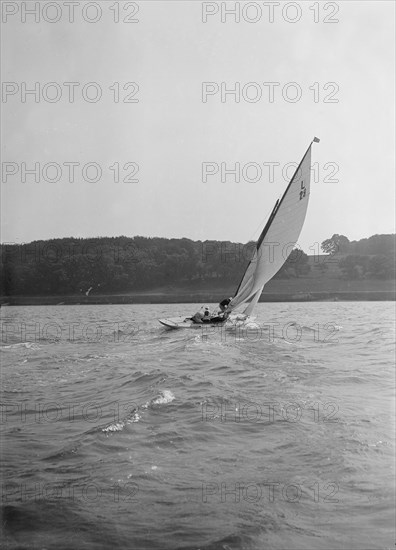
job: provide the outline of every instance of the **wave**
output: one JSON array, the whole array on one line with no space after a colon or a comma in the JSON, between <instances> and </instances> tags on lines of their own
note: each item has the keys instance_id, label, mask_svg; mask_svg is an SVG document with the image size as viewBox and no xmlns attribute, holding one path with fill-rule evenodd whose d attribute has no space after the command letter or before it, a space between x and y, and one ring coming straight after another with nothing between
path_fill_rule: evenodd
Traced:
<instances>
[{"instance_id":1,"label":"wave","mask_svg":"<svg viewBox=\"0 0 396 550\"><path fill-rule=\"evenodd\" d=\"M159 405L164 405L172 402L175 398L174 394L169 390L162 390L157 396L144 404L132 410L125 418L121 420L107 425L101 429L102 432L108 434L122 431L126 425L139 422L141 420L143 412L144 411L154 406Z\"/></svg>"},{"instance_id":2,"label":"wave","mask_svg":"<svg viewBox=\"0 0 396 550\"><path fill-rule=\"evenodd\" d=\"M39 345L33 342L22 342L24 343L19 343L2 346L0 348L2 350L9 350L25 348L24 349L40 350L41 348Z\"/></svg>"},{"instance_id":3,"label":"wave","mask_svg":"<svg viewBox=\"0 0 396 550\"><path fill-rule=\"evenodd\" d=\"M174 394L169 390L163 390L158 397L157 397L151 401L151 404L166 404L172 402L175 398Z\"/></svg>"},{"instance_id":4,"label":"wave","mask_svg":"<svg viewBox=\"0 0 396 550\"><path fill-rule=\"evenodd\" d=\"M139 414L137 409L135 409L125 420L112 423L105 427L100 430L104 433L108 433L122 431L127 424L132 423L139 422L139 420L143 417Z\"/></svg>"}]
</instances>

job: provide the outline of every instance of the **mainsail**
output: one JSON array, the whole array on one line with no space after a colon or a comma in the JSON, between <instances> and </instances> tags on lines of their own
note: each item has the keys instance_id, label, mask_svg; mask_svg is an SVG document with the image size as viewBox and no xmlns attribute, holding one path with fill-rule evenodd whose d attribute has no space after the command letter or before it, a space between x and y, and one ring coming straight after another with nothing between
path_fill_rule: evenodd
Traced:
<instances>
[{"instance_id":1,"label":"mainsail","mask_svg":"<svg viewBox=\"0 0 396 550\"><path fill-rule=\"evenodd\" d=\"M264 286L280 269L292 251L299 237L305 219L310 191L311 161L311 148L313 142L319 142L319 138L314 138L301 161L281 199L277 201L271 214L257 242L255 251L235 294L229 305L228 312L237 309L247 315L251 314L260 297Z\"/></svg>"}]
</instances>

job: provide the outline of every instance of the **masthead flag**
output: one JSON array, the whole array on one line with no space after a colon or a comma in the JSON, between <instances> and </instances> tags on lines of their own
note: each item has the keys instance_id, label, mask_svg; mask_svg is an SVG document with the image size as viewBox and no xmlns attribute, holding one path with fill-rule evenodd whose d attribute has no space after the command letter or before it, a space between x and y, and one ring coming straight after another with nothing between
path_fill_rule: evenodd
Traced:
<instances>
[{"instance_id":1,"label":"masthead flag","mask_svg":"<svg viewBox=\"0 0 396 550\"><path fill-rule=\"evenodd\" d=\"M314 137L313 142L319 143L320 141L320 139L316 137Z\"/></svg>"}]
</instances>

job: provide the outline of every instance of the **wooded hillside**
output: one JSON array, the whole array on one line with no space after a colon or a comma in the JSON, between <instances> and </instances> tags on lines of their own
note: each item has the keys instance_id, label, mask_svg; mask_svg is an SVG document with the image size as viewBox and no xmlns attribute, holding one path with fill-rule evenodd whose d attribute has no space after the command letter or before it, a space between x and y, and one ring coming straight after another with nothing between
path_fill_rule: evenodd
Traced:
<instances>
[{"instance_id":1,"label":"wooded hillside","mask_svg":"<svg viewBox=\"0 0 396 550\"><path fill-rule=\"evenodd\" d=\"M39 241L21 245L13 244L1 244L2 271L1 290L2 296L24 295L29 296L126 293L180 285L186 288L199 285L232 287L238 283L254 250L255 243L246 244L214 241L193 241L185 238L179 239L149 238L138 236L131 238L123 236L114 238L102 237L91 239L68 238ZM351 242L344 236L334 235L322 243L322 249L329 254L310 258L301 250L294 250L285 264L276 275L276 279L286 279L328 277L350 280L365 279L387 280L395 277L395 235L375 235L369 238Z\"/></svg>"}]
</instances>

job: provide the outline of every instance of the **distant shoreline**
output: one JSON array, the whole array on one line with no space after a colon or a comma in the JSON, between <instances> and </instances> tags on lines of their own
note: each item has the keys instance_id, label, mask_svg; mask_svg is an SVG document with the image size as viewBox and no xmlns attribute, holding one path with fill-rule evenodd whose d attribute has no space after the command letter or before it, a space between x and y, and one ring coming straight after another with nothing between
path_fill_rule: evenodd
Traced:
<instances>
[{"instance_id":1,"label":"distant shoreline","mask_svg":"<svg viewBox=\"0 0 396 550\"><path fill-rule=\"evenodd\" d=\"M228 292L205 292L170 292L164 293L144 292L129 294L80 296L82 295L56 296L6 296L0 298L0 306L27 305L89 305L120 304L162 304L185 303L218 303ZM341 301L396 301L396 294L394 290L366 291L349 291L333 291L329 292L321 291L289 293L263 293L259 302L310 302Z\"/></svg>"}]
</instances>

